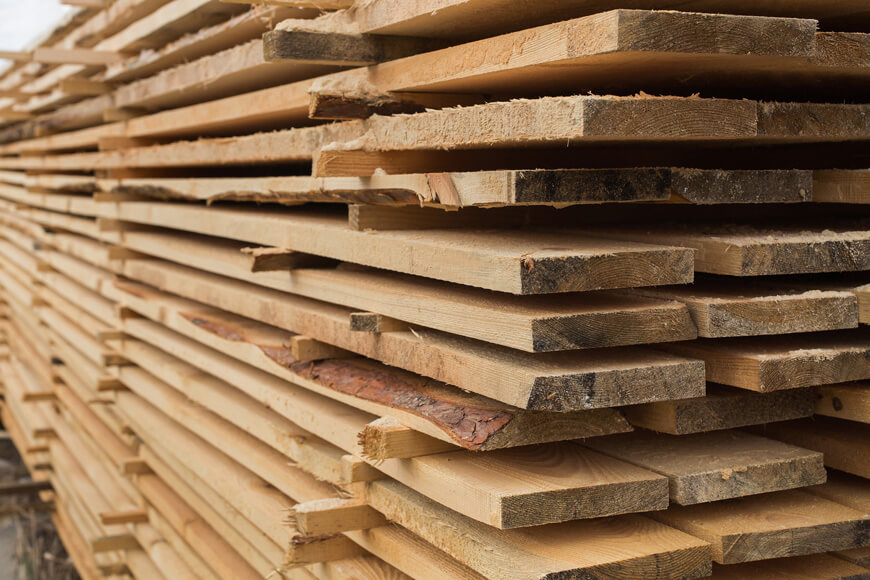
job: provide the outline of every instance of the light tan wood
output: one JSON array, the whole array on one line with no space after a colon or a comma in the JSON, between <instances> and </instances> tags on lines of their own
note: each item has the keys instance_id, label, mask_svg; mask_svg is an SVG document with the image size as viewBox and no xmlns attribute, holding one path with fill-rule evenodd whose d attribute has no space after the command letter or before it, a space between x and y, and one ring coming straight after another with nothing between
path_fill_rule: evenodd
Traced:
<instances>
[{"instance_id":1,"label":"light tan wood","mask_svg":"<svg viewBox=\"0 0 870 580\"><path fill-rule=\"evenodd\" d=\"M359 21L363 32L409 35L429 35L448 38L462 38L490 36L506 30L516 30L548 22L553 22L580 15L599 12L612 8L612 3L599 0L547 0L530 5L518 5L508 0L430 0L411 4L398 0L377 0L359 6L355 19ZM821 18L844 22L855 22L856 18L868 18L866 6L858 0L839 3L834 5L818 0L804 0L782 4L755 3L742 0L696 0L688 4L671 0L632 0L621 4L627 8L658 10L689 10L704 12L804 18Z\"/></svg>"},{"instance_id":2,"label":"light tan wood","mask_svg":"<svg viewBox=\"0 0 870 580\"><path fill-rule=\"evenodd\" d=\"M584 445L669 477L671 501L681 505L690 505L807 486L825 481L826 476L821 454L768 439L735 431L676 436L638 431L632 433L585 440Z\"/></svg>"},{"instance_id":3,"label":"light tan wood","mask_svg":"<svg viewBox=\"0 0 870 580\"><path fill-rule=\"evenodd\" d=\"M523 231L501 232L490 230L427 230L423 239L414 232L354 232L338 217L299 210L278 213L271 211L189 207L185 205L131 202L121 204L117 217L123 220L233 238L240 241L276 247L490 289L520 294L564 292L630 286L687 282L692 279L691 252L676 248L634 243L610 243L584 237ZM395 248L401 244L412 254L424 254L427 259L422 262L393 259ZM329 236L329 243L319 243L319 232ZM455 267L456 263L464 263L462 270ZM566 248L557 251L547 248Z\"/></svg>"},{"instance_id":4,"label":"light tan wood","mask_svg":"<svg viewBox=\"0 0 870 580\"><path fill-rule=\"evenodd\" d=\"M870 423L870 381L860 381L860 382L837 384L818 387L816 391L817 395L815 410L816 414L866 423Z\"/></svg>"},{"instance_id":5,"label":"light tan wood","mask_svg":"<svg viewBox=\"0 0 870 580\"><path fill-rule=\"evenodd\" d=\"M705 361L707 379L714 382L762 392L836 383L846 381L867 379L870 374L870 359L866 356L870 347L865 329L830 334L788 335L783 336L736 338L704 342L699 341L661 345L660 348L682 355L700 358Z\"/></svg>"},{"instance_id":6,"label":"light tan wood","mask_svg":"<svg viewBox=\"0 0 870 580\"><path fill-rule=\"evenodd\" d=\"M329 498L297 504L292 510L289 517L300 534L306 536L314 536L366 529L385 525L387 521L380 513L375 511L365 503L354 499Z\"/></svg>"},{"instance_id":7,"label":"light tan wood","mask_svg":"<svg viewBox=\"0 0 870 580\"><path fill-rule=\"evenodd\" d=\"M696 249L694 269L698 272L735 276L752 276L809 273L861 271L867 269L870 253L867 233L858 223L853 226L832 224L828 227L816 228L799 225L784 227L722 226L697 226L689 224L683 226L629 230L614 228L599 231L600 235L622 239L642 239L648 243L672 244Z\"/></svg>"},{"instance_id":8,"label":"light tan wood","mask_svg":"<svg viewBox=\"0 0 870 580\"><path fill-rule=\"evenodd\" d=\"M484 346L477 342L445 337L437 332L387 333L376 336L349 332L348 310L301 299L166 263L136 261L125 264L124 274L155 288L188 298L206 300L209 305L324 341L392 365L443 381L521 408L565 411L597 408L702 395L704 391L702 362L644 349L623 349L617 352L602 351L573 353L569 356L524 356L521 352ZM596 385L590 393L588 380Z\"/></svg>"},{"instance_id":9,"label":"light tan wood","mask_svg":"<svg viewBox=\"0 0 870 580\"><path fill-rule=\"evenodd\" d=\"M866 576L866 568L848 562L833 555L827 554L816 554L816 555L781 558L765 561L724 566L714 566L713 579L734 580L753 577L787 576L796 580L830 580Z\"/></svg>"},{"instance_id":10,"label":"light tan wood","mask_svg":"<svg viewBox=\"0 0 870 580\"><path fill-rule=\"evenodd\" d=\"M821 451L824 455L825 465L870 479L870 463L868 451L870 447L870 426L865 423L854 422L823 417L816 417L809 419L769 424L763 427L764 435L810 449Z\"/></svg>"},{"instance_id":11,"label":"light tan wood","mask_svg":"<svg viewBox=\"0 0 870 580\"><path fill-rule=\"evenodd\" d=\"M714 560L721 565L851 548L863 545L860 529L866 525L867 514L803 491L792 490L777 493L693 506L673 506L666 511L654 513L651 517L712 543Z\"/></svg>"},{"instance_id":12,"label":"light tan wood","mask_svg":"<svg viewBox=\"0 0 870 580\"><path fill-rule=\"evenodd\" d=\"M706 396L630 406L622 409L632 425L664 433L679 435L741 427L808 417L813 414L815 395L811 388L783 390L766 393L759 393L708 383Z\"/></svg>"},{"instance_id":13,"label":"light tan wood","mask_svg":"<svg viewBox=\"0 0 870 580\"><path fill-rule=\"evenodd\" d=\"M608 410L574 413L564 412L556 416L540 413L524 413L482 398L458 393L455 389L416 376L359 359L334 360L312 365L307 357L293 361L292 345L287 349L288 333L192 302L175 299L140 286L133 289L141 300L127 302L140 311L185 336L273 375L374 414L396 417L417 430L467 448L484 450L625 431L628 427L619 414ZM129 334L160 346L173 344L174 352L186 352L191 360L198 360L197 353L207 353L153 325L136 319L125 326ZM468 421L460 424L441 420L442 413L446 416L466 416ZM206 356L212 362L199 365L208 370L223 359ZM429 448L432 444L411 436L405 440ZM271 379L258 375L258 381L274 383ZM360 385L366 385L366 390L358 391Z\"/></svg>"},{"instance_id":14,"label":"light tan wood","mask_svg":"<svg viewBox=\"0 0 870 580\"><path fill-rule=\"evenodd\" d=\"M95 95L110 94L116 88L108 83L86 79L66 79L60 82L60 90L69 94L91 96Z\"/></svg>"},{"instance_id":15,"label":"light tan wood","mask_svg":"<svg viewBox=\"0 0 870 580\"><path fill-rule=\"evenodd\" d=\"M767 335L856 328L858 324L858 303L853 294L848 292L809 290L757 286L716 281L699 280L690 286L684 287L648 288L631 291L642 296L681 301L688 307L701 337L708 338Z\"/></svg>"},{"instance_id":16,"label":"light tan wood","mask_svg":"<svg viewBox=\"0 0 870 580\"><path fill-rule=\"evenodd\" d=\"M120 53L101 50L71 49L57 49L39 48L33 51L32 59L36 62L52 64L63 64L86 65L90 66L99 65L105 65L120 61L123 57Z\"/></svg>"},{"instance_id":17,"label":"light tan wood","mask_svg":"<svg viewBox=\"0 0 870 580\"><path fill-rule=\"evenodd\" d=\"M661 574L676 577L706 575L710 569L710 549L707 543L641 516L597 519L525 529L499 531L447 510L410 489L395 482L385 480L369 484L367 497L370 504L386 516L486 577L495 577L507 580L545 577L549 574L568 573L578 574L585 570L589 573L634 576Z\"/></svg>"}]
</instances>

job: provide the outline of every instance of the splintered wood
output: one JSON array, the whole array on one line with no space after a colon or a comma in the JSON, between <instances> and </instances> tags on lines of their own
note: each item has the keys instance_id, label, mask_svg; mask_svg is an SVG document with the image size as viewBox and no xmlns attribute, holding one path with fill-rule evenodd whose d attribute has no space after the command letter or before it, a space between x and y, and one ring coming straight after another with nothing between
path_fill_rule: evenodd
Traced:
<instances>
[{"instance_id":1,"label":"splintered wood","mask_svg":"<svg viewBox=\"0 0 870 580\"><path fill-rule=\"evenodd\" d=\"M527 580L597 578L862 578L870 575L870 109L870 9L862 1L488 0L69 0L77 9L23 51L1 53L13 63L0 74L0 415L33 480L0 491L33 495L51 516L82 579Z\"/></svg>"}]
</instances>

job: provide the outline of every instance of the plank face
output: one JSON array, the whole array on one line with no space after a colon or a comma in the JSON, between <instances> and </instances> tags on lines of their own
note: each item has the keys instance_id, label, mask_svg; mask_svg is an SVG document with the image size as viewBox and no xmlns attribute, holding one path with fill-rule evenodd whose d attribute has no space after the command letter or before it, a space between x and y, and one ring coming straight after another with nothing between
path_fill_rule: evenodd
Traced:
<instances>
[{"instance_id":1,"label":"plank face","mask_svg":"<svg viewBox=\"0 0 870 580\"><path fill-rule=\"evenodd\" d=\"M701 358L705 361L707 379L714 382L762 392L829 384L870 378L870 343L865 329L833 333L721 339L714 341L697 341L664 345L659 347L685 356Z\"/></svg>"},{"instance_id":2,"label":"plank face","mask_svg":"<svg viewBox=\"0 0 870 580\"><path fill-rule=\"evenodd\" d=\"M822 386L816 389L817 395L815 413L831 417L866 423L870 423L870 381L857 381L859 382Z\"/></svg>"},{"instance_id":3,"label":"plank face","mask_svg":"<svg viewBox=\"0 0 870 580\"><path fill-rule=\"evenodd\" d=\"M623 411L632 425L664 433L679 435L735 428L772 422L808 417L812 415L815 396L811 388L783 390L766 393L759 393L708 383L706 396L700 397L658 402L624 407Z\"/></svg>"},{"instance_id":4,"label":"plank face","mask_svg":"<svg viewBox=\"0 0 870 580\"><path fill-rule=\"evenodd\" d=\"M584 445L669 477L671 500L684 506L806 486L816 482L823 482L826 476L821 454L768 439L736 431L728 431L676 436L637 431L630 433L585 440Z\"/></svg>"},{"instance_id":5,"label":"plank face","mask_svg":"<svg viewBox=\"0 0 870 580\"><path fill-rule=\"evenodd\" d=\"M565 576L600 575L620 577L646 577L660 574L670 577L692 578L710 574L710 548L705 542L648 518L632 515L615 518L602 518L512 530L497 530L438 506L435 502L396 482L381 480L368 485L368 496L371 505L386 516L487 577L514 580Z\"/></svg>"},{"instance_id":6,"label":"plank face","mask_svg":"<svg viewBox=\"0 0 870 580\"><path fill-rule=\"evenodd\" d=\"M350 332L348 321L349 310L265 289L165 262L148 260L126 262L123 274L162 290L191 299L205 301L209 305L322 341L486 396L521 408L564 411L609 407L658 400L702 396L704 389L703 362L645 348L633 347L563 353L541 353L533 357L519 351L502 349L433 331L373 334Z\"/></svg>"},{"instance_id":7,"label":"plank face","mask_svg":"<svg viewBox=\"0 0 870 580\"><path fill-rule=\"evenodd\" d=\"M691 251L680 248L604 240L582 236L526 230L440 230L373 232L354 232L338 216L308 211L279 212L260 210L211 208L165 203L131 202L122 204L117 217L126 220L287 249L360 264L514 294L543 294L689 282L693 279Z\"/></svg>"},{"instance_id":8,"label":"plank face","mask_svg":"<svg viewBox=\"0 0 870 580\"><path fill-rule=\"evenodd\" d=\"M712 543L714 562L728 564L860 547L866 543L867 514L803 491L792 490L693 506L672 506L666 511L653 514L656 519Z\"/></svg>"},{"instance_id":9,"label":"plank face","mask_svg":"<svg viewBox=\"0 0 870 580\"><path fill-rule=\"evenodd\" d=\"M491 451L484 454L447 453L418 457L413 460L393 459L383 461L378 468L400 482L409 482L410 474L437 470L444 478L431 487L414 483L414 489L451 508L477 520L502 529L627 513L664 509L668 503L667 479L649 471L572 443ZM481 501L486 495L493 496L487 502Z\"/></svg>"},{"instance_id":10,"label":"plank face","mask_svg":"<svg viewBox=\"0 0 870 580\"><path fill-rule=\"evenodd\" d=\"M687 305L701 336L707 338L770 335L854 328L858 326L858 302L854 294L845 291L797 290L786 288L768 288L744 284L729 284L724 281L697 280L691 287L671 287L638 289L630 292L646 296L680 301Z\"/></svg>"},{"instance_id":11,"label":"plank face","mask_svg":"<svg viewBox=\"0 0 870 580\"><path fill-rule=\"evenodd\" d=\"M741 580L747 578L787 578L793 580L840 580L844 578L858 578L866 576L867 568L849 562L832 554L815 554L813 555L773 559L764 561L723 566L719 565L714 565L712 577L717 580Z\"/></svg>"},{"instance_id":12,"label":"plank face","mask_svg":"<svg viewBox=\"0 0 870 580\"><path fill-rule=\"evenodd\" d=\"M833 224L823 229L803 227L759 228L746 225L712 225L635 229L612 229L596 232L600 235L629 240L637 240L693 248L697 251L695 255L695 271L734 276L751 276L862 271L870 269L870 233L859 224L839 226Z\"/></svg>"},{"instance_id":13,"label":"plank face","mask_svg":"<svg viewBox=\"0 0 870 580\"><path fill-rule=\"evenodd\" d=\"M341 263L334 269L327 264L314 268L277 268L284 271L253 273L243 257L244 243L185 234L167 234L155 232L129 232L124 235L126 248L193 267L295 294L367 311L399 320L530 352L542 352L684 340L696 336L686 308L678 302L600 292L561 295L544 299L534 296L513 296Z\"/></svg>"},{"instance_id":14,"label":"plank face","mask_svg":"<svg viewBox=\"0 0 870 580\"><path fill-rule=\"evenodd\" d=\"M765 435L799 446L823 452L825 464L830 467L870 479L870 424L818 416L813 418L765 425L763 431Z\"/></svg>"}]
</instances>

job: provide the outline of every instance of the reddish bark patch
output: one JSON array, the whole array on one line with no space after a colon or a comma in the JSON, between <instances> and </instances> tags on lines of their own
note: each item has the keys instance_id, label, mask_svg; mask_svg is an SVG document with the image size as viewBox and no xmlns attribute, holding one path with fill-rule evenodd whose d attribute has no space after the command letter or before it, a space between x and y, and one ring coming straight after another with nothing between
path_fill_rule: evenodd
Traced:
<instances>
[{"instance_id":1,"label":"reddish bark patch","mask_svg":"<svg viewBox=\"0 0 870 580\"><path fill-rule=\"evenodd\" d=\"M332 390L382 404L427 418L446 432L462 447L473 450L480 449L490 437L497 433L513 419L513 414L506 410L469 406L448 400L441 391L442 387L422 378L418 380L405 380L395 372L386 372L357 361L337 359L314 362L306 361L283 365L292 371L304 377Z\"/></svg>"}]
</instances>

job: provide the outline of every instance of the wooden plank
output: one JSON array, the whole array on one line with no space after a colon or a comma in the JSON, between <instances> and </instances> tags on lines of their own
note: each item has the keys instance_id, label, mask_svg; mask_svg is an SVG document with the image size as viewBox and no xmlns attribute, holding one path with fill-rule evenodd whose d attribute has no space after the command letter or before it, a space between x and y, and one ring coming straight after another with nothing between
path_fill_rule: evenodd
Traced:
<instances>
[{"instance_id":1,"label":"wooden plank","mask_svg":"<svg viewBox=\"0 0 870 580\"><path fill-rule=\"evenodd\" d=\"M125 193L171 198L196 199L208 201L227 200L291 203L311 201L324 202L416 205L421 203L446 207L487 206L522 204L560 204L666 200L671 188L678 188L683 195L700 195L713 189L727 189L730 181L736 189L756 189L748 183L740 184L741 176L735 173L705 180L696 186L684 182L682 169L581 170L501 171L441 174L377 175L367 178L327 178L319 180L303 176L256 178L206 178L192 179L130 178L103 182L103 188ZM776 181L781 184L786 177L781 174ZM753 180L754 176L747 172L746 181Z\"/></svg>"},{"instance_id":2,"label":"wooden plank","mask_svg":"<svg viewBox=\"0 0 870 580\"><path fill-rule=\"evenodd\" d=\"M824 456L825 465L866 478L870 478L870 453L870 428L869 424L834 419L826 417L817 417L810 419L768 424L762 430L766 436L778 439L792 444L822 452Z\"/></svg>"},{"instance_id":3,"label":"wooden plank","mask_svg":"<svg viewBox=\"0 0 870 580\"><path fill-rule=\"evenodd\" d=\"M349 332L349 310L264 289L164 262L135 261L125 264L124 275L159 289L192 299L204 300L208 305L317 339L386 363L466 389L521 408L565 411L606 407L659 400L700 396L704 393L703 362L646 349L636 348L588 352L539 354L533 357L514 350L487 346L475 341L445 336L434 331L373 335Z\"/></svg>"},{"instance_id":4,"label":"wooden plank","mask_svg":"<svg viewBox=\"0 0 870 580\"><path fill-rule=\"evenodd\" d=\"M285 28L268 32L263 37L263 53L266 61L275 62L293 61L303 63L315 63L342 66L364 66L398 59L422 52L427 52L443 47L442 42L425 39L371 35L348 34L335 32L321 32L302 29L289 30Z\"/></svg>"},{"instance_id":5,"label":"wooden plank","mask_svg":"<svg viewBox=\"0 0 870 580\"><path fill-rule=\"evenodd\" d=\"M612 3L599 0L545 0L532 6L518 6L508 0L431 0L411 5L399 0L378 0L359 7L356 17L363 32L409 35L428 35L441 38L468 38L489 36L508 30L516 30L587 14L592 14L611 8ZM632 0L621 4L626 8L657 10L689 10L704 12L803 18L816 18L854 23L857 17L864 24L870 16L864 4L858 0L851 0L834 5L820 0L803 0L786 4L760 4L743 0L696 0L688 4L673 0Z\"/></svg>"},{"instance_id":6,"label":"wooden plank","mask_svg":"<svg viewBox=\"0 0 870 580\"><path fill-rule=\"evenodd\" d=\"M628 427L617 413L606 411L567 413L555 417L540 413L523 413L478 397L465 396L446 386L435 384L408 373L397 372L361 359L310 361L292 361L282 347L261 343L258 348L268 353L267 357L288 370L272 374L312 391L374 415L389 415L400 419L416 430L401 429L412 448L416 445L422 451L431 450L444 451L451 447L428 441L431 437L472 450L486 450L625 431ZM130 320L125 325L128 333L176 354L207 372L221 370L218 374L225 380L257 380L271 389L292 388L283 381L244 366L143 320ZM200 310L184 313L179 317L194 321L195 326L202 328L199 333L187 331L207 345L215 344L214 335L244 340L243 336L255 334L256 327L240 325L236 320ZM139 360L144 356L157 357L155 352L137 344L124 344L124 351ZM370 425L370 417L355 435L360 445L365 441L358 434ZM463 422L454 422L456 416L467 417Z\"/></svg>"},{"instance_id":7,"label":"wooden plank","mask_svg":"<svg viewBox=\"0 0 870 580\"><path fill-rule=\"evenodd\" d=\"M870 491L864 478L839 472L830 471L827 481L823 484L810 487L807 491L836 502L866 513L870 512Z\"/></svg>"},{"instance_id":8,"label":"wooden plank","mask_svg":"<svg viewBox=\"0 0 870 580\"><path fill-rule=\"evenodd\" d=\"M667 504L666 480L647 471L582 448L571 442L541 447L528 447L477 454L466 451L442 453L409 459L394 459L378 462L378 469L466 515L499 527L514 527L576 518L661 508ZM237 388L242 388L252 397L306 429L349 451L357 448L356 435L372 416L306 393L295 393L286 385L280 389L255 381L245 383L233 381ZM198 379L191 367L166 355L149 361L124 349L135 362L162 380L171 381L197 402L211 408L219 403L214 379ZM325 413L334 418L328 426L319 419ZM344 424L355 425L347 432L342 432L339 417ZM122 373L137 372L132 367ZM487 497L482 503L474 498ZM588 468L578 471L578 464Z\"/></svg>"},{"instance_id":9,"label":"wooden plank","mask_svg":"<svg viewBox=\"0 0 870 580\"><path fill-rule=\"evenodd\" d=\"M67 79L60 82L60 91L70 94L90 96L108 94L112 93L115 89L112 84L88 79Z\"/></svg>"},{"instance_id":10,"label":"wooden plank","mask_svg":"<svg viewBox=\"0 0 870 580\"><path fill-rule=\"evenodd\" d=\"M870 423L870 381L861 381L857 382L837 384L818 387L816 391L817 396L815 410L816 414L866 423Z\"/></svg>"},{"instance_id":11,"label":"wooden plank","mask_svg":"<svg viewBox=\"0 0 870 580\"><path fill-rule=\"evenodd\" d=\"M758 117L755 102L714 99L688 99L676 97L617 97L573 96L497 102L469 107L440 110L399 117L376 117L365 122L366 133L353 147L358 150L383 152L440 149L469 149L485 147L539 146L554 142L589 141L696 139L745 139L758 136ZM540 123L529 123L528 119L541 119ZM683 123L674 123L678 117Z\"/></svg>"},{"instance_id":12,"label":"wooden plank","mask_svg":"<svg viewBox=\"0 0 870 580\"><path fill-rule=\"evenodd\" d=\"M697 341L672 344L664 344L658 347L680 355L700 358L705 361L707 379L714 382L762 392L836 383L870 378L870 345L865 329L824 334L794 335L721 339L714 341Z\"/></svg>"},{"instance_id":13,"label":"wooden plank","mask_svg":"<svg viewBox=\"0 0 870 580\"><path fill-rule=\"evenodd\" d=\"M633 433L588 439L583 444L599 451L669 477L671 501L681 505L690 505L807 486L825 481L826 475L821 454L760 437L736 431L728 431L677 436L639 431Z\"/></svg>"},{"instance_id":14,"label":"wooden plank","mask_svg":"<svg viewBox=\"0 0 870 580\"><path fill-rule=\"evenodd\" d=\"M757 393L709 383L705 396L624 407L622 410L632 425L664 433L679 435L735 428L808 417L813 414L814 393L812 389L793 389L763 393Z\"/></svg>"},{"instance_id":15,"label":"wooden plank","mask_svg":"<svg viewBox=\"0 0 870 580\"><path fill-rule=\"evenodd\" d=\"M416 324L530 352L540 352L663 342L695 338L696 334L685 307L678 303L604 293L588 293L549 298L545 301L531 296L506 296L374 270L346 267L295 270L292 277L279 272L252 274L247 267L242 244L210 238L154 232L126 232L124 243L127 248L196 268L347 307L368 309L368 313L350 313L351 331L392 332L406 330L408 324Z\"/></svg>"},{"instance_id":16,"label":"wooden plank","mask_svg":"<svg viewBox=\"0 0 870 580\"><path fill-rule=\"evenodd\" d=\"M121 86L114 93L113 104L117 107L144 107L150 111L188 105L261 89L281 83L287 83L333 72L336 67L318 63L271 63L264 59L263 40L255 39L213 54L209 54L171 68L159 70L156 74Z\"/></svg>"},{"instance_id":17,"label":"wooden plank","mask_svg":"<svg viewBox=\"0 0 870 580\"><path fill-rule=\"evenodd\" d=\"M860 578L867 575L867 569L848 562L829 554L813 554L815 555L772 559L772 560L723 566L719 565L714 566L712 577L717 580L737 580L747 578L757 578L784 575L795 580L838 580L846 578Z\"/></svg>"},{"instance_id":18,"label":"wooden plank","mask_svg":"<svg viewBox=\"0 0 870 580\"><path fill-rule=\"evenodd\" d=\"M116 52L101 50L79 49L62 49L38 48L33 51L32 61L51 64L73 64L93 66L96 65L105 65L117 62L123 59L122 55Z\"/></svg>"},{"instance_id":19,"label":"wooden plank","mask_svg":"<svg viewBox=\"0 0 870 580\"><path fill-rule=\"evenodd\" d=\"M858 327L858 304L854 294L847 292L793 289L786 286L749 285L743 282L730 284L728 280L715 280L700 279L690 286L636 289L630 292L643 296L683 302L689 309L700 336L707 338L768 335L844 329Z\"/></svg>"},{"instance_id":20,"label":"wooden plank","mask_svg":"<svg viewBox=\"0 0 870 580\"><path fill-rule=\"evenodd\" d=\"M367 485L368 503L388 518L411 531L486 577L514 580L562 575L599 574L642 577L657 574L669 577L696 578L710 573L710 548L705 542L641 516L628 516L572 522L529 529L497 530L445 509L412 490L394 481L382 480Z\"/></svg>"},{"instance_id":21,"label":"wooden plank","mask_svg":"<svg viewBox=\"0 0 870 580\"><path fill-rule=\"evenodd\" d=\"M805 227L798 225L783 227L708 224L647 228L634 230L614 228L607 230L594 230L600 235L621 239L642 239L648 243L671 244L695 249L695 271L700 272L736 276L750 276L832 272L862 271L870 269L870 233L859 224L832 224L827 227Z\"/></svg>"},{"instance_id":22,"label":"wooden plank","mask_svg":"<svg viewBox=\"0 0 870 580\"><path fill-rule=\"evenodd\" d=\"M298 504L294 507L288 517L294 524L299 533L304 536L314 536L358 530L362 530L385 525L387 521L380 513L375 511L365 503L355 499L328 498Z\"/></svg>"},{"instance_id":23,"label":"wooden plank","mask_svg":"<svg viewBox=\"0 0 870 580\"><path fill-rule=\"evenodd\" d=\"M353 6L353 0L220 0L223 2L271 5L305 8L311 7L320 10L340 10L349 8Z\"/></svg>"},{"instance_id":24,"label":"wooden plank","mask_svg":"<svg viewBox=\"0 0 870 580\"><path fill-rule=\"evenodd\" d=\"M210 235L229 237L241 241L286 249L468 285L517 294L551 293L691 282L691 250L635 243L609 243L575 234L569 236L539 231L463 230L426 230L425 238L413 231L365 233L352 231L339 216L315 212L204 208L180 204L130 202L119 205L117 217L123 220ZM404 259L394 259L397 247L403 247Z\"/></svg>"},{"instance_id":25,"label":"wooden plank","mask_svg":"<svg viewBox=\"0 0 870 580\"><path fill-rule=\"evenodd\" d=\"M829 171L815 171L813 177L813 201L831 203L848 203L863 204L870 203L870 171L861 170L845 171L827 170Z\"/></svg>"},{"instance_id":26,"label":"wooden plank","mask_svg":"<svg viewBox=\"0 0 870 580\"><path fill-rule=\"evenodd\" d=\"M668 510L651 514L655 519L707 541L712 545L714 561L721 564L729 564L846 549L862 546L866 543L867 514L803 491L791 490L770 494L746 497L735 500L690 506L672 506Z\"/></svg>"}]
</instances>

